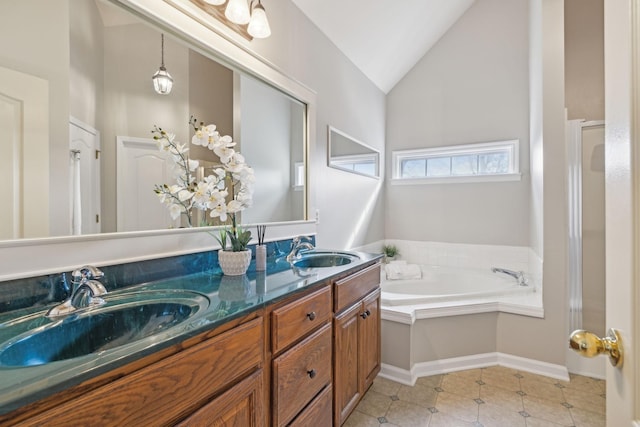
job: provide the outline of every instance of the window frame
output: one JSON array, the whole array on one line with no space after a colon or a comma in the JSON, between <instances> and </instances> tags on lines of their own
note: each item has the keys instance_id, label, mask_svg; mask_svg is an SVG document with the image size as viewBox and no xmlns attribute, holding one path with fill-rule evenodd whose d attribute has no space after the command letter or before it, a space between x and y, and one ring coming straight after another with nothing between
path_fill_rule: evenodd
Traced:
<instances>
[{"instance_id":1,"label":"window frame","mask_svg":"<svg viewBox=\"0 0 640 427\"><path fill-rule=\"evenodd\" d=\"M434 184L449 183L494 182L521 180L520 165L520 148L518 139L458 145L405 150L397 150L392 152L392 175L391 184L396 185ZM409 178L402 178L400 174L403 161L415 159L447 158L464 155L476 155L498 151L503 151L506 147L509 151L509 172L505 173L452 175L432 177L428 176Z\"/></svg>"},{"instance_id":2,"label":"window frame","mask_svg":"<svg viewBox=\"0 0 640 427\"><path fill-rule=\"evenodd\" d=\"M292 187L294 191L302 191L305 186L305 163L301 161L302 162L294 162L292 165Z\"/></svg>"},{"instance_id":3,"label":"window frame","mask_svg":"<svg viewBox=\"0 0 640 427\"><path fill-rule=\"evenodd\" d=\"M332 166L337 167L342 170L346 170L353 173L376 178L380 176L379 165L379 155L378 151L373 153L350 155L345 155L337 157L331 157L329 160ZM374 173L373 175L362 172L355 169L356 165L360 164L372 164L374 169Z\"/></svg>"}]
</instances>

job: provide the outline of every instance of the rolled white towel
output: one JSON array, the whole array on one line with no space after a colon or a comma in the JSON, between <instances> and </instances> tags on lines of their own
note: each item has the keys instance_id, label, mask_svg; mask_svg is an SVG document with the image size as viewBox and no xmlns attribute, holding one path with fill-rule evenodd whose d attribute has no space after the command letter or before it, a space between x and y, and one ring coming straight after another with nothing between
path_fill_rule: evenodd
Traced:
<instances>
[{"instance_id":1,"label":"rolled white towel","mask_svg":"<svg viewBox=\"0 0 640 427\"><path fill-rule=\"evenodd\" d=\"M396 263L391 263L385 265L386 276L388 280L418 279L422 278L421 277L421 271L420 266L416 264Z\"/></svg>"}]
</instances>

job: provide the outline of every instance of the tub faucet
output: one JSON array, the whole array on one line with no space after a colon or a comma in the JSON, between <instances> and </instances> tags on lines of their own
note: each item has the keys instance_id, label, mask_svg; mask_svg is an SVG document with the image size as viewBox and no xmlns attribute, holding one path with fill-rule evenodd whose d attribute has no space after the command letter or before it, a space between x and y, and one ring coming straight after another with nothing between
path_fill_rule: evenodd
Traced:
<instances>
[{"instance_id":1,"label":"tub faucet","mask_svg":"<svg viewBox=\"0 0 640 427\"><path fill-rule=\"evenodd\" d=\"M312 250L315 248L311 242L311 238L307 236L298 236L293 238L292 243L291 251L286 258L287 262L292 263L299 255L300 251L304 249L308 250Z\"/></svg>"},{"instance_id":2,"label":"tub faucet","mask_svg":"<svg viewBox=\"0 0 640 427\"><path fill-rule=\"evenodd\" d=\"M494 267L490 270L495 273L501 273L506 274L513 277L517 280L519 286L528 286L528 281L525 277L523 271L515 271L507 269Z\"/></svg>"},{"instance_id":3,"label":"tub faucet","mask_svg":"<svg viewBox=\"0 0 640 427\"><path fill-rule=\"evenodd\" d=\"M46 317L53 318L67 315L83 309L89 308L105 304L104 299L100 296L107 294L106 288L98 280L104 276L102 271L92 266L84 266L72 272L72 288L70 297L62 303L52 308L46 313Z\"/></svg>"}]
</instances>

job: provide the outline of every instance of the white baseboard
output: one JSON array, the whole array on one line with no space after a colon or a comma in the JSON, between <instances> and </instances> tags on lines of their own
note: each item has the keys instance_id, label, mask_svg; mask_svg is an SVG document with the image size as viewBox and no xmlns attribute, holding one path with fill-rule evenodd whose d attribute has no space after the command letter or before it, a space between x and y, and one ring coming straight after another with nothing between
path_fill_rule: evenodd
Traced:
<instances>
[{"instance_id":1,"label":"white baseboard","mask_svg":"<svg viewBox=\"0 0 640 427\"><path fill-rule=\"evenodd\" d=\"M499 365L515 369L561 380L568 381L569 377L567 368L561 365L557 365L502 353L494 352L427 362L417 363L409 370L382 363L380 376L406 385L414 385L417 378L464 370L481 368Z\"/></svg>"},{"instance_id":2,"label":"white baseboard","mask_svg":"<svg viewBox=\"0 0 640 427\"><path fill-rule=\"evenodd\" d=\"M586 358L580 355L571 349L567 349L567 367L569 372L571 373L599 379L606 379L606 364L608 363L607 359L603 357L591 358Z\"/></svg>"}]
</instances>

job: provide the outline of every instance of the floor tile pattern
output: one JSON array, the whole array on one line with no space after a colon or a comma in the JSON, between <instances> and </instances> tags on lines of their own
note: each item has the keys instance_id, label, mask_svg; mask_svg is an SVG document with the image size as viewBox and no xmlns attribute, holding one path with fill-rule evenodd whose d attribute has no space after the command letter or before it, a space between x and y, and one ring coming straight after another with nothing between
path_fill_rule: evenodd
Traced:
<instances>
[{"instance_id":1,"label":"floor tile pattern","mask_svg":"<svg viewBox=\"0 0 640 427\"><path fill-rule=\"evenodd\" d=\"M605 381L572 374L567 382L498 366L469 370L421 378L411 387L378 377L363 399L345 423L345 427L550 427L605 427Z\"/></svg>"}]
</instances>

